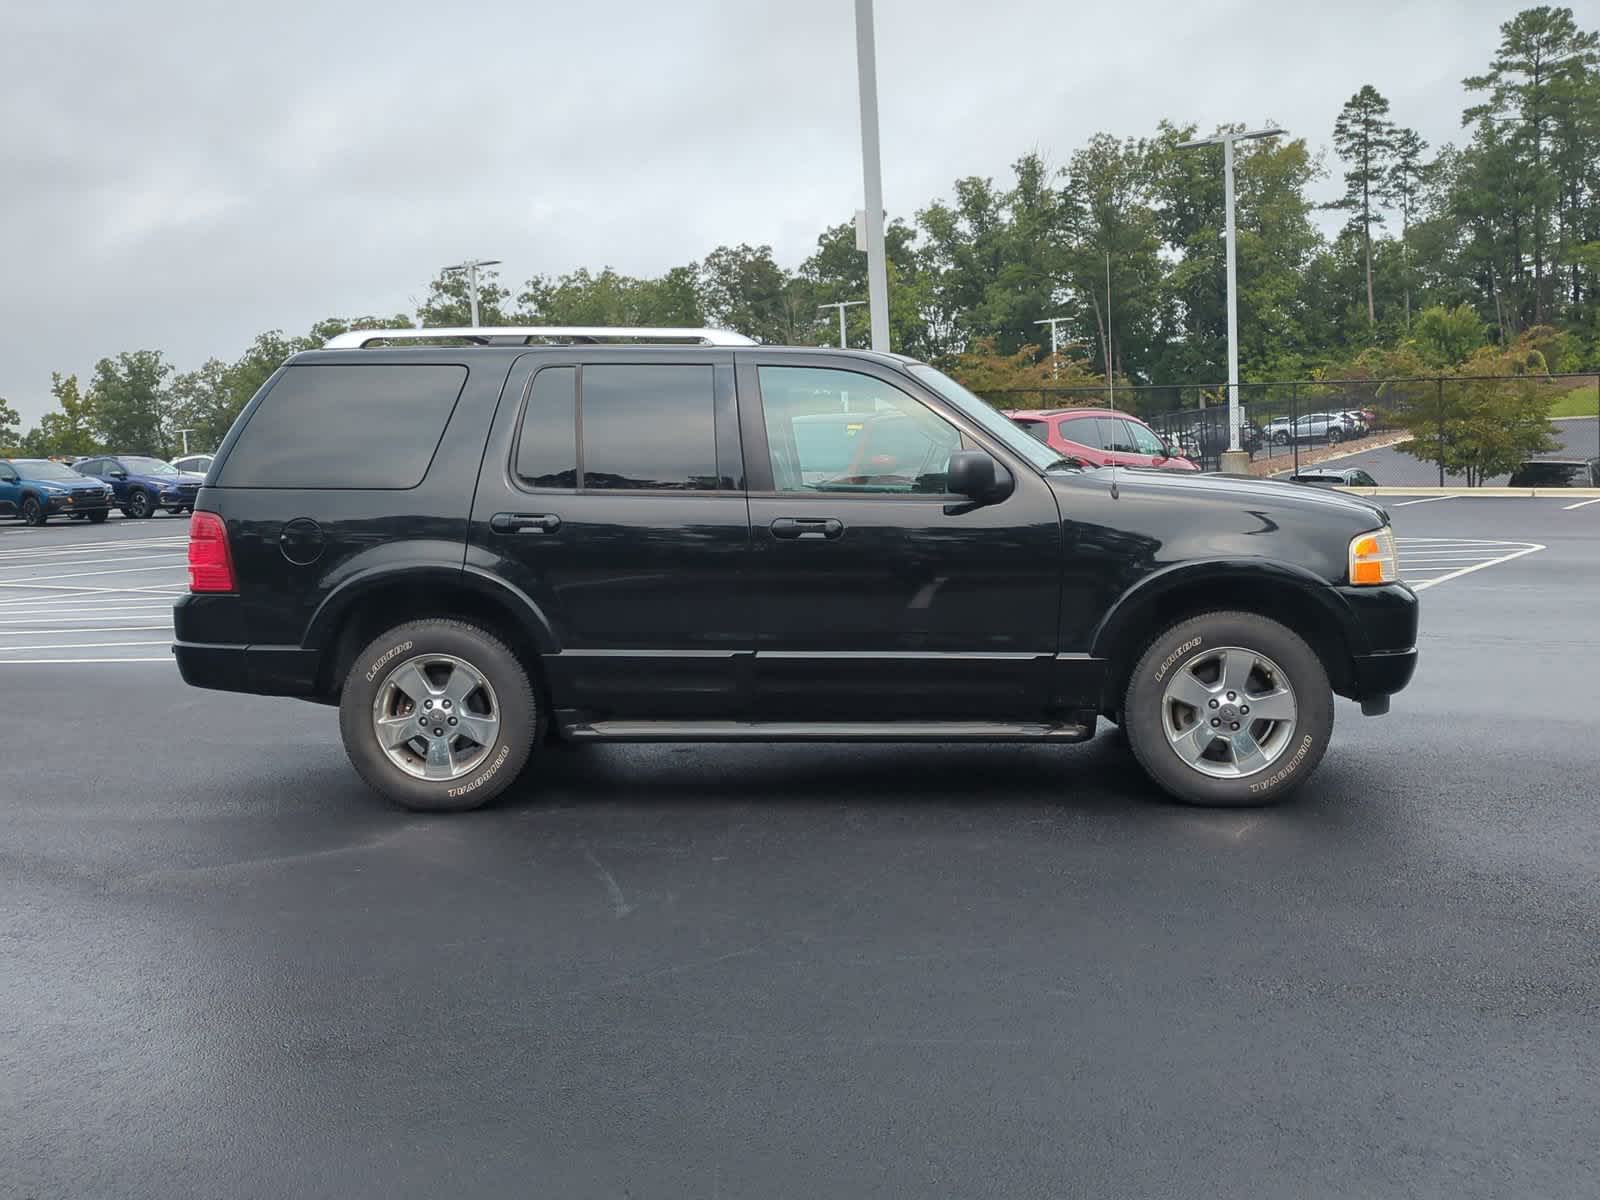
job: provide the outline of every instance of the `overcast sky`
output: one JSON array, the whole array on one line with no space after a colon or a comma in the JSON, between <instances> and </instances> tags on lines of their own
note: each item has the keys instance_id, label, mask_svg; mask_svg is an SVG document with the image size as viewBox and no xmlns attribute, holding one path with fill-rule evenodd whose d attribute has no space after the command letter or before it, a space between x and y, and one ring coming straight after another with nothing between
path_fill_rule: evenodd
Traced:
<instances>
[{"instance_id":1,"label":"overcast sky","mask_svg":"<svg viewBox=\"0 0 1600 1200\"><path fill-rule=\"evenodd\" d=\"M698 258L718 243L770 243L788 266L807 256L821 227L846 219L861 202L852 0L582 0L479 0L472 4L287 0L244 6L197 0L0 2L0 388L30 423L47 408L50 371L89 373L96 358L125 349L160 348L183 370L213 355L231 360L264 328L301 332L320 317L410 310L438 266L471 255L503 259L507 283L583 265L645 274ZM1515 3L1480 0L1289 0L1124 0L1112 5L1054 0L876 0L886 207L906 219L963 174L1005 175L1009 162L1031 147L1060 163L1094 132L1146 135L1163 116L1201 124L1273 119L1322 148L1342 102L1369 81L1432 143L1460 138L1461 77L1483 70Z\"/></svg>"}]
</instances>

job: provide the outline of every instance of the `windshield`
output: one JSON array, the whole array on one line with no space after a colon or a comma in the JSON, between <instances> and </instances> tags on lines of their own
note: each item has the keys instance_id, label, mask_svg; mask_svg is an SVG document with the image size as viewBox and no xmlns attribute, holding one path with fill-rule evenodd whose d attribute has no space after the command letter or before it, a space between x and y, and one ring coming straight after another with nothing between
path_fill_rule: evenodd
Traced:
<instances>
[{"instance_id":1,"label":"windshield","mask_svg":"<svg viewBox=\"0 0 1600 1200\"><path fill-rule=\"evenodd\" d=\"M66 466L46 460L13 460L13 465L21 478L39 480L82 481L83 476Z\"/></svg>"},{"instance_id":2,"label":"windshield","mask_svg":"<svg viewBox=\"0 0 1600 1200\"><path fill-rule=\"evenodd\" d=\"M1077 465L1062 458L1060 454L1026 432L989 404L961 385L933 367L920 363L908 364L907 370L916 378L929 386L1010 450L1041 471L1067 468Z\"/></svg>"},{"instance_id":3,"label":"windshield","mask_svg":"<svg viewBox=\"0 0 1600 1200\"><path fill-rule=\"evenodd\" d=\"M145 457L128 457L121 459L122 463L130 473L146 475L174 475L179 472L170 463L153 458Z\"/></svg>"}]
</instances>

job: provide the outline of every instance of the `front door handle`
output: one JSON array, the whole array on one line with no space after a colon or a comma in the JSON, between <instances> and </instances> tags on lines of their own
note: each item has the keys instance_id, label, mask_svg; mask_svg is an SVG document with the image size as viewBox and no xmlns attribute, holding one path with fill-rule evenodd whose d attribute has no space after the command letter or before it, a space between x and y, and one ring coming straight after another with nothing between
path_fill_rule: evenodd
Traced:
<instances>
[{"instance_id":1,"label":"front door handle","mask_svg":"<svg viewBox=\"0 0 1600 1200\"><path fill-rule=\"evenodd\" d=\"M779 518L772 522L770 527L773 537L782 539L805 540L837 539L842 535L844 528L842 521L833 518Z\"/></svg>"},{"instance_id":2,"label":"front door handle","mask_svg":"<svg viewBox=\"0 0 1600 1200\"><path fill-rule=\"evenodd\" d=\"M502 533L532 534L553 533L561 527L561 518L554 514L497 513L490 520L491 530Z\"/></svg>"}]
</instances>

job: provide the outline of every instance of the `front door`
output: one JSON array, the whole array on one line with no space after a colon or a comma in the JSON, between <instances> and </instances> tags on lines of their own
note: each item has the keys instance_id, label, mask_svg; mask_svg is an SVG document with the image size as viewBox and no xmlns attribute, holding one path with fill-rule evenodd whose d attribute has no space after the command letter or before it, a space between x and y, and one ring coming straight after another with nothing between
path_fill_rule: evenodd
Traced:
<instances>
[{"instance_id":1,"label":"front door","mask_svg":"<svg viewBox=\"0 0 1600 1200\"><path fill-rule=\"evenodd\" d=\"M0 464L0 515L14 515L18 510L20 499L20 490L19 477L9 465Z\"/></svg>"},{"instance_id":2,"label":"front door","mask_svg":"<svg viewBox=\"0 0 1600 1200\"><path fill-rule=\"evenodd\" d=\"M543 615L557 649L541 659L558 706L567 722L725 718L742 713L744 680L754 642L755 614L744 581L750 538L730 351L666 355L639 348L597 348L526 355L513 368L495 420L474 504L467 564L501 575L534 601Z\"/></svg>"},{"instance_id":3,"label":"front door","mask_svg":"<svg viewBox=\"0 0 1600 1200\"><path fill-rule=\"evenodd\" d=\"M759 614L756 672L757 711L762 719L783 721L1038 720L1047 706L1057 628L1063 538L1055 498L1041 478L1006 457L897 370L865 360L740 352L740 404L750 489L751 573ZM1001 503L973 509L946 493L943 476L950 453L965 446L988 450L1015 475L1015 492Z\"/></svg>"}]
</instances>

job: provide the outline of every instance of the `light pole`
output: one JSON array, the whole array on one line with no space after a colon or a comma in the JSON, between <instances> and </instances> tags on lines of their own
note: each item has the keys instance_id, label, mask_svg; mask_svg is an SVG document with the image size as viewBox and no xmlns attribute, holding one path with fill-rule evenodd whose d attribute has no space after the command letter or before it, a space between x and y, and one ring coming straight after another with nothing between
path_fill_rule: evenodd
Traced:
<instances>
[{"instance_id":1,"label":"light pole","mask_svg":"<svg viewBox=\"0 0 1600 1200\"><path fill-rule=\"evenodd\" d=\"M1221 143L1224 152L1225 197L1226 287L1227 304L1228 350L1229 456L1242 455L1239 391L1234 168L1234 145L1235 141L1265 138L1284 134L1284 129L1273 127L1238 133L1223 133L1213 137L1181 143L1178 148L1187 149ZM1242 464L1235 456L1222 464L1224 470L1241 471L1248 466L1248 456Z\"/></svg>"},{"instance_id":2,"label":"light pole","mask_svg":"<svg viewBox=\"0 0 1600 1200\"><path fill-rule=\"evenodd\" d=\"M182 437L182 454L187 457L189 450L187 438L189 433L194 432L192 428L185 428L174 431Z\"/></svg>"},{"instance_id":3,"label":"light pole","mask_svg":"<svg viewBox=\"0 0 1600 1200\"><path fill-rule=\"evenodd\" d=\"M465 271L467 276L471 322L472 327L476 328L480 326L478 288L478 268L500 265L501 260L480 260L472 259L443 269L447 273Z\"/></svg>"},{"instance_id":4,"label":"light pole","mask_svg":"<svg viewBox=\"0 0 1600 1200\"><path fill-rule=\"evenodd\" d=\"M1049 325L1051 337L1052 377L1058 377L1059 373L1058 356L1059 349L1058 334L1058 327L1060 323L1072 319L1064 316L1057 316L1033 322L1037 325ZM1069 343L1070 346L1079 343Z\"/></svg>"},{"instance_id":5,"label":"light pole","mask_svg":"<svg viewBox=\"0 0 1600 1200\"><path fill-rule=\"evenodd\" d=\"M846 308L867 303L866 301L851 301L827 303L818 306L818 312L831 308L838 309L839 334L840 348L847 348Z\"/></svg>"},{"instance_id":6,"label":"light pole","mask_svg":"<svg viewBox=\"0 0 1600 1200\"><path fill-rule=\"evenodd\" d=\"M886 261L877 102L873 8L872 0L856 0L855 6L862 147L871 335L871 349L885 353L890 351Z\"/></svg>"}]
</instances>

